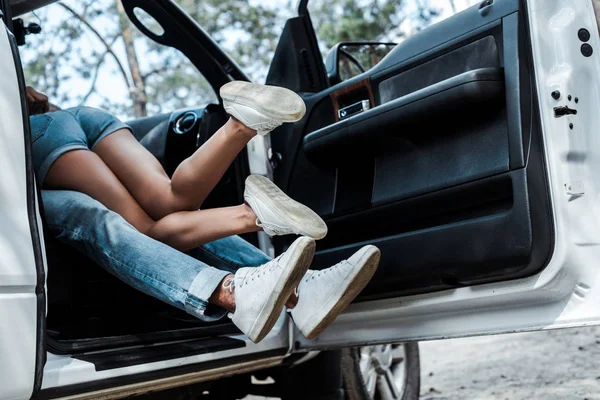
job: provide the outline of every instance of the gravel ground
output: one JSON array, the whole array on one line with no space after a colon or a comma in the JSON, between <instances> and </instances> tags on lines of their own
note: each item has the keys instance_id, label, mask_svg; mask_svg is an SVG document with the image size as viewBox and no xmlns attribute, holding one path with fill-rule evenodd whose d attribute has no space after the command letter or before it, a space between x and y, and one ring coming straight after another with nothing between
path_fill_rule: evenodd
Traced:
<instances>
[{"instance_id":1,"label":"gravel ground","mask_svg":"<svg viewBox=\"0 0 600 400\"><path fill-rule=\"evenodd\" d=\"M433 400L462 399L518 400L523 399L566 400L600 399L600 327L584 328L480 337L427 342L420 343L421 365L421 399Z\"/></svg>"},{"instance_id":2,"label":"gravel ground","mask_svg":"<svg viewBox=\"0 0 600 400\"><path fill-rule=\"evenodd\" d=\"M543 400L600 399L600 327L571 329L435 341L420 343L421 365L421 400L510 400L539 399ZM266 398L251 396L244 400L267 400Z\"/></svg>"}]
</instances>

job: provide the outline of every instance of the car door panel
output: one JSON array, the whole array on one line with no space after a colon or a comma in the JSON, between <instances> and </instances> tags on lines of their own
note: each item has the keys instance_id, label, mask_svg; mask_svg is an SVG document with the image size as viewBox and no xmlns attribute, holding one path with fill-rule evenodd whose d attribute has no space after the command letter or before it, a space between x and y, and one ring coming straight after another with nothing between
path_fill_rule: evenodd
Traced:
<instances>
[{"instance_id":1,"label":"car door panel","mask_svg":"<svg viewBox=\"0 0 600 400\"><path fill-rule=\"evenodd\" d=\"M531 105L535 102L530 86L533 76L529 60L523 56L527 48L525 23L520 1L497 1L485 16L478 7L473 7L429 28L399 44L372 70L315 95L307 96L308 112L303 126L283 133L281 141L273 134L274 147L284 160L275 175L277 182L292 196L318 211L328 221L329 233L319 244L314 266L322 269L346 257L366 243L376 244L383 252L379 270L358 300L389 298L408 293L422 293L526 276L539 272L548 258L552 245L551 215L542 158L532 154L532 147L540 148L539 123ZM369 97L371 92L375 102L369 110L339 121L334 111ZM298 149L290 148L290 143L297 143Z\"/></svg>"},{"instance_id":2,"label":"car door panel","mask_svg":"<svg viewBox=\"0 0 600 400\"><path fill-rule=\"evenodd\" d=\"M400 44L372 70L317 94L305 95L308 112L301 124L273 135L274 149L283 159L274 177L289 194L314 207L327 221L330 234L319 244L314 267L325 268L369 242L382 249L381 267L360 297L316 341L296 335L296 349L314 349L600 324L600 269L600 240L598 190L600 103L600 67L595 50L600 43L592 1L529 0L525 1L499 0L484 2L420 32ZM483 100L465 108L465 99L456 104L456 113L440 113L448 104L433 106L415 122L396 115L394 122L372 121L350 135L347 127L368 116L375 119L390 107L446 81L483 68L502 69L504 90L495 103ZM368 81L376 103L370 110L338 122L335 115L337 92L360 81ZM333 132L338 143L310 149L321 134ZM593 32L588 40L580 39L581 28ZM567 107L578 112L560 113ZM401 114L401 106L391 112Z\"/></svg>"},{"instance_id":3,"label":"car door panel","mask_svg":"<svg viewBox=\"0 0 600 400\"><path fill-rule=\"evenodd\" d=\"M461 131L467 130L473 125L480 129L479 124L475 124L471 121L483 113L482 108L494 108L493 117L501 107L504 94L504 76L502 68L484 68L469 71L384 103L379 106L347 119L325 127L306 135L303 141L303 149L309 159L316 162L347 159L368 154L380 158L381 149L373 148L380 144L380 139L387 137L406 138L410 142L434 135L443 138L451 134L452 130L447 125L438 132L434 129L420 129L433 114L450 122L455 122L458 116L462 117L460 122L464 122L466 113L469 118L469 125L459 124L456 130ZM506 131L496 133L500 140L492 145L507 147ZM388 153L402 152L395 147L390 148L383 142L383 149L394 149ZM488 114L480 122L486 125L491 119ZM502 120L499 126L503 127L506 116L501 114ZM500 154L499 156L508 160L507 154ZM508 161L503 169L508 171ZM439 138L433 142L438 143Z\"/></svg>"},{"instance_id":4,"label":"car door panel","mask_svg":"<svg viewBox=\"0 0 600 400\"><path fill-rule=\"evenodd\" d=\"M2 209L0 213L0 247L2 251L0 264L0 399L27 399L41 387L43 369L45 361L45 267L40 238L41 234L30 151L30 138L24 93L25 87L15 40L4 23L4 14L0 8L0 50L5 57L0 65L0 151L0 166L3 178L0 182L0 202Z\"/></svg>"},{"instance_id":5,"label":"car door panel","mask_svg":"<svg viewBox=\"0 0 600 400\"><path fill-rule=\"evenodd\" d=\"M456 48L431 60L408 69L403 72L391 75L389 78L383 79L379 85L381 103L385 103L463 73L483 68L498 68L500 65L498 44L494 35L490 34L470 43ZM499 25L496 30L498 36Z\"/></svg>"}]
</instances>

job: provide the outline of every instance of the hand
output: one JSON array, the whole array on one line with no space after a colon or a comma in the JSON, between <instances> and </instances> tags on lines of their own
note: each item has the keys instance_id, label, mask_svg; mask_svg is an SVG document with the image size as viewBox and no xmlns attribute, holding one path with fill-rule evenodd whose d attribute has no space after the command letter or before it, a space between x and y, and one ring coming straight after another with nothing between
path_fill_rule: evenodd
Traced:
<instances>
[{"instance_id":1,"label":"hand","mask_svg":"<svg viewBox=\"0 0 600 400\"><path fill-rule=\"evenodd\" d=\"M28 86L26 89L27 98L29 107L29 111L30 115L40 114L48 112L50 108L50 105L47 96L43 94L38 92L34 89Z\"/></svg>"}]
</instances>

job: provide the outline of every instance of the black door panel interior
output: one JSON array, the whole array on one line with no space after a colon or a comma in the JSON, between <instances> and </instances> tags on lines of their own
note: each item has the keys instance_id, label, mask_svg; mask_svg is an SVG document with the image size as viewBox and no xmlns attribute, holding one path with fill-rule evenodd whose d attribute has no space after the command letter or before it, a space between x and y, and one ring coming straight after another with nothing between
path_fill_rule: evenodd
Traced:
<instances>
[{"instance_id":1,"label":"black door panel interior","mask_svg":"<svg viewBox=\"0 0 600 400\"><path fill-rule=\"evenodd\" d=\"M329 235L318 243L314 267L325 269L369 242L382 249L382 262L374 278L359 298L363 300L418 293L528 276L543 268L552 248L553 237L536 97L531 87L533 72L522 3L516 0L496 0L491 7L483 10L475 6L433 26L399 44L372 70L314 95L306 96L307 116L296 126L281 129L272 136L273 150L282 154L282 161L275 172L276 182L294 198L308 205L325 218L329 227ZM368 91L372 93L374 102L369 110L339 121L335 111L341 106L365 98ZM292 238L281 238L277 244L284 249Z\"/></svg>"},{"instance_id":2,"label":"black door panel interior","mask_svg":"<svg viewBox=\"0 0 600 400\"><path fill-rule=\"evenodd\" d=\"M267 82L272 85L281 86L297 92L317 92L327 87L324 65L318 57L320 53L310 18L306 14L287 20L273 57L267 78Z\"/></svg>"},{"instance_id":3,"label":"black door panel interior","mask_svg":"<svg viewBox=\"0 0 600 400\"><path fill-rule=\"evenodd\" d=\"M498 53L498 48L495 37L490 35L446 53L434 59L383 80L379 85L380 103L385 103L430 86L447 79L460 75L466 71L473 71L484 68L497 68L501 65Z\"/></svg>"},{"instance_id":4,"label":"black door panel interior","mask_svg":"<svg viewBox=\"0 0 600 400\"><path fill-rule=\"evenodd\" d=\"M365 148L377 143L382 136L397 137L415 136L420 137L438 133L433 129L426 131L419 128L433 116L444 117L451 122L458 119L467 120L480 116L489 109L495 111L501 109L504 98L504 78L503 70L499 68L484 68L466 72L387 102L367 111L310 133L304 137L304 151L309 158L318 162L319 159L331 160L334 153L337 159L353 157L357 152L363 153Z\"/></svg>"}]
</instances>

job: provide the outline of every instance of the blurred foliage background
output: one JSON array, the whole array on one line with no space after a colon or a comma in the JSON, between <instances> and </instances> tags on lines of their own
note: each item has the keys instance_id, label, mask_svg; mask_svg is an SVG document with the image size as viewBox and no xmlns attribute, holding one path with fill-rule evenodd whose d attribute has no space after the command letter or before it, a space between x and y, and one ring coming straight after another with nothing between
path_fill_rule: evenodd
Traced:
<instances>
[{"instance_id":1,"label":"blurred foliage background","mask_svg":"<svg viewBox=\"0 0 600 400\"><path fill-rule=\"evenodd\" d=\"M147 116L216 101L216 94L191 63L175 49L159 45L146 37L130 23L119 0L64 0L23 16L25 23L35 22L43 26L42 34L27 36L27 43L21 50L28 84L47 94L53 103L61 107L88 105L103 108L125 119ZM323 54L337 42L366 40L398 42L420 30L473 4L475 0L310 0L309 8ZM251 1L247 0L176 0L179 5L191 15L238 63L254 81L264 82L275 47L286 20L295 15L296 3L288 0Z\"/></svg>"}]
</instances>

